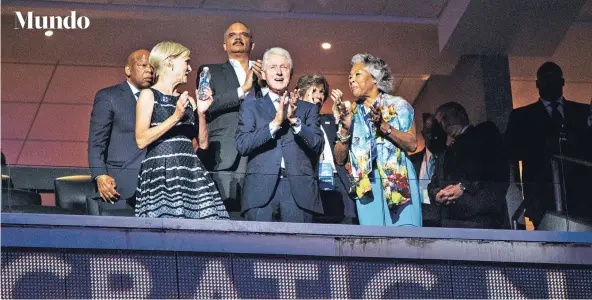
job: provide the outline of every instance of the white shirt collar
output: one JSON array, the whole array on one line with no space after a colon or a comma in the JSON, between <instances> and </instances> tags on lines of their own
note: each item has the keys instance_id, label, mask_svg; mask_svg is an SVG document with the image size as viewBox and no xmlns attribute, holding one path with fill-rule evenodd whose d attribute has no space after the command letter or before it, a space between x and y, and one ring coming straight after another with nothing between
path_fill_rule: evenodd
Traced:
<instances>
[{"instance_id":1,"label":"white shirt collar","mask_svg":"<svg viewBox=\"0 0 592 300\"><path fill-rule=\"evenodd\" d=\"M275 101L281 97L279 95L275 93L270 90L269 89L268 94L269 96L272 101L273 102L277 102Z\"/></svg>"},{"instance_id":2,"label":"white shirt collar","mask_svg":"<svg viewBox=\"0 0 592 300\"><path fill-rule=\"evenodd\" d=\"M126 81L128 85L129 85L132 92L132 93L136 99L137 101L138 97L136 95L136 94L141 91L138 89L132 84L127 80Z\"/></svg>"},{"instance_id":3,"label":"white shirt collar","mask_svg":"<svg viewBox=\"0 0 592 300\"><path fill-rule=\"evenodd\" d=\"M238 60L233 59L229 59L230 64L234 67L232 68L241 68L242 70L242 66ZM249 70L252 66L253 61L249 60Z\"/></svg>"},{"instance_id":4,"label":"white shirt collar","mask_svg":"<svg viewBox=\"0 0 592 300\"><path fill-rule=\"evenodd\" d=\"M546 107L548 107L550 106L552 102L544 99L542 98L540 98L540 99ZM556 102L558 103L558 107L560 107L562 106L564 101L564 97L560 97Z\"/></svg>"},{"instance_id":5,"label":"white shirt collar","mask_svg":"<svg viewBox=\"0 0 592 300\"><path fill-rule=\"evenodd\" d=\"M460 134L463 134L470 125L465 125L467 126L463 127L463 129L462 129Z\"/></svg>"},{"instance_id":6,"label":"white shirt collar","mask_svg":"<svg viewBox=\"0 0 592 300\"><path fill-rule=\"evenodd\" d=\"M545 100L541 98L540 99L544 105L546 110L547 110L548 114L552 117L553 113L553 109L552 102L550 101ZM564 107L564 97L560 97L556 102L558 103L557 108L558 112L563 116L564 116L563 105Z\"/></svg>"}]
</instances>

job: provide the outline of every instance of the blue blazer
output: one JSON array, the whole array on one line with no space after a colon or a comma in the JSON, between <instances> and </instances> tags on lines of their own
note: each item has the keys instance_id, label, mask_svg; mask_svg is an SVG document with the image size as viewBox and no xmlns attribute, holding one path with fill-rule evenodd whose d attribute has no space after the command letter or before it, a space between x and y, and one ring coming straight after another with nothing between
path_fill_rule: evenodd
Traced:
<instances>
[{"instance_id":1,"label":"blue blazer","mask_svg":"<svg viewBox=\"0 0 592 300\"><path fill-rule=\"evenodd\" d=\"M315 175L316 162L324 146L324 140L319 121L319 110L316 105L299 100L296 114L302 121L301 131L296 135L286 120L275 134L272 138L269 128L269 123L275 118L276 110L269 96L265 94L264 98L248 102L241 105L236 136L237 151L243 156L248 156L247 173L245 178L242 208L243 212L251 208L265 206L270 199L279 176L281 160L283 156L292 194L297 204L302 208L319 213L323 212L319 194L318 181Z\"/></svg>"},{"instance_id":2,"label":"blue blazer","mask_svg":"<svg viewBox=\"0 0 592 300\"><path fill-rule=\"evenodd\" d=\"M116 189L120 194L122 200L132 198L135 194L138 182L138 176L142 161L146 153L145 149L139 149L136 143L135 136L136 100L127 82L123 82L119 84L99 90L95 97L90 122L88 145L88 160L93 180L100 175L106 174L114 178L117 185Z\"/></svg>"}]
</instances>

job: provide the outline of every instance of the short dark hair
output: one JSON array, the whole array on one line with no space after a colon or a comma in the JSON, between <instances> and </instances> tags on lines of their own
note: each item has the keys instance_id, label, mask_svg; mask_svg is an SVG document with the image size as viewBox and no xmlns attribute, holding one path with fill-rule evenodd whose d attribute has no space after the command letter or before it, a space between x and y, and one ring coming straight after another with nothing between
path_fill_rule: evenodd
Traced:
<instances>
[{"instance_id":1,"label":"short dark hair","mask_svg":"<svg viewBox=\"0 0 592 300\"><path fill-rule=\"evenodd\" d=\"M537 79L543 77L548 74L557 75L562 78L563 78L563 73L561 67L555 63L550 61L542 64L537 71Z\"/></svg>"},{"instance_id":2,"label":"short dark hair","mask_svg":"<svg viewBox=\"0 0 592 300\"><path fill-rule=\"evenodd\" d=\"M436 115L440 114L444 122L448 124L461 125L469 125L469 118L467 113L464 107L460 104L456 102L449 102L441 105L436 111Z\"/></svg>"},{"instance_id":3,"label":"short dark hair","mask_svg":"<svg viewBox=\"0 0 592 300\"><path fill-rule=\"evenodd\" d=\"M299 98L303 98L307 90L312 86L318 85L323 86L324 90L324 100L327 100L329 93L329 88L328 83L324 76L316 74L312 75L307 75L300 77L297 83L297 89L299 89Z\"/></svg>"},{"instance_id":4,"label":"short dark hair","mask_svg":"<svg viewBox=\"0 0 592 300\"><path fill-rule=\"evenodd\" d=\"M223 37L223 41L226 41L227 37L226 33L230 27L231 26L235 24L240 24L247 28L249 31L250 38L253 39L253 37L251 33L250 32L250 27L248 26L244 23L240 21L236 21L238 22L233 22L232 24L228 26L224 32Z\"/></svg>"},{"instance_id":5,"label":"short dark hair","mask_svg":"<svg viewBox=\"0 0 592 300\"><path fill-rule=\"evenodd\" d=\"M434 116L430 113L425 112L423 113L422 114L422 123L425 124L429 119L433 117Z\"/></svg>"}]
</instances>

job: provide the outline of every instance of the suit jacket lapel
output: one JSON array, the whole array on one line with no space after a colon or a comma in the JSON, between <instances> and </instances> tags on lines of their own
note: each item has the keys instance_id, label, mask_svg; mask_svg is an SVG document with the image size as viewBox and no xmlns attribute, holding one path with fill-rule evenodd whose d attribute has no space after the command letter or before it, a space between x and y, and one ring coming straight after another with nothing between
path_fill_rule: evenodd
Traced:
<instances>
[{"instance_id":1,"label":"suit jacket lapel","mask_svg":"<svg viewBox=\"0 0 592 300\"><path fill-rule=\"evenodd\" d=\"M117 102L121 102L120 105L124 106L129 105L132 113L128 115L127 121L131 124L132 128L135 128L135 124L136 108L137 101L127 81L120 84L120 98L123 101L114 101ZM142 149L136 148L136 154L130 157L130 160L134 158L139 152L144 152L146 148Z\"/></svg>"},{"instance_id":2,"label":"suit jacket lapel","mask_svg":"<svg viewBox=\"0 0 592 300\"><path fill-rule=\"evenodd\" d=\"M121 97L124 101L126 105L133 105L134 108L136 105L136 99L127 81L124 81L124 82L120 84Z\"/></svg>"},{"instance_id":3,"label":"suit jacket lapel","mask_svg":"<svg viewBox=\"0 0 592 300\"><path fill-rule=\"evenodd\" d=\"M335 123L334 119L332 115L322 114L318 117L320 117L321 125L325 131L335 131Z\"/></svg>"},{"instance_id":4,"label":"suit jacket lapel","mask_svg":"<svg viewBox=\"0 0 592 300\"><path fill-rule=\"evenodd\" d=\"M262 90L261 92L261 87L258 82L258 80L255 80L253 87L254 87L255 93L255 98L258 99L263 97Z\"/></svg>"},{"instance_id":5,"label":"suit jacket lapel","mask_svg":"<svg viewBox=\"0 0 592 300\"><path fill-rule=\"evenodd\" d=\"M551 130L553 126L552 119L543 102L539 99L536 106L535 106L537 113L535 113L539 116L540 120L539 124L542 124L540 130L545 131ZM564 115L564 117L566 112L565 101L564 103L563 110Z\"/></svg>"},{"instance_id":6,"label":"suit jacket lapel","mask_svg":"<svg viewBox=\"0 0 592 300\"><path fill-rule=\"evenodd\" d=\"M546 108L544 102L543 104L542 100L538 100L537 109L538 113L540 114L541 118L545 119L548 121L547 123L552 121L551 117L548 112ZM564 104L564 109L565 109L565 105ZM565 110L564 111L565 114Z\"/></svg>"},{"instance_id":7,"label":"suit jacket lapel","mask_svg":"<svg viewBox=\"0 0 592 300\"><path fill-rule=\"evenodd\" d=\"M266 94L260 104L269 117L273 118L271 119L275 118L276 112L277 112L275 107L270 97L269 98L269 94Z\"/></svg>"},{"instance_id":8,"label":"suit jacket lapel","mask_svg":"<svg viewBox=\"0 0 592 300\"><path fill-rule=\"evenodd\" d=\"M563 116L565 121L572 121L581 119L582 118L578 116L585 116L587 111L578 111L577 105L574 105L574 103L564 98L563 99Z\"/></svg>"},{"instance_id":9,"label":"suit jacket lapel","mask_svg":"<svg viewBox=\"0 0 592 300\"><path fill-rule=\"evenodd\" d=\"M327 136L329 143L331 143L335 141L336 135L336 127L334 119L332 115L320 115L320 117L321 125L324 131ZM331 147L331 151L334 152L333 147Z\"/></svg>"},{"instance_id":10,"label":"suit jacket lapel","mask_svg":"<svg viewBox=\"0 0 592 300\"><path fill-rule=\"evenodd\" d=\"M337 127L333 115L325 115L323 120L321 126L324 126L325 132L327 136L327 137L333 157L335 157L334 147L333 146L336 140ZM329 124L325 123L329 122Z\"/></svg>"},{"instance_id":11,"label":"suit jacket lapel","mask_svg":"<svg viewBox=\"0 0 592 300\"><path fill-rule=\"evenodd\" d=\"M235 71L230 61L227 61L226 63L222 65L222 72L226 78L228 83L230 83L236 88L240 87L240 83L239 82Z\"/></svg>"}]
</instances>

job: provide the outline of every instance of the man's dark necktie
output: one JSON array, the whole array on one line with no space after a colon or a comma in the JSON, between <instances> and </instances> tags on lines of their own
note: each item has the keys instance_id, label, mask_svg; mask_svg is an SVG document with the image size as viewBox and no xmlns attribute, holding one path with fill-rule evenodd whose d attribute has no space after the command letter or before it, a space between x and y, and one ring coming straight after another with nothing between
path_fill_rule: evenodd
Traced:
<instances>
[{"instance_id":1,"label":"man's dark necktie","mask_svg":"<svg viewBox=\"0 0 592 300\"><path fill-rule=\"evenodd\" d=\"M137 97L135 98L139 98L140 92L136 92L134 95Z\"/></svg>"},{"instance_id":2,"label":"man's dark necktie","mask_svg":"<svg viewBox=\"0 0 592 300\"><path fill-rule=\"evenodd\" d=\"M564 119L559 110L558 111L559 102L551 102L551 115L553 126L556 132L561 132L564 121Z\"/></svg>"}]
</instances>

